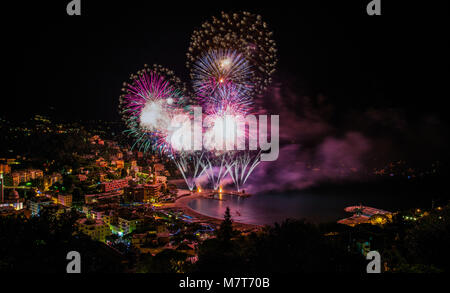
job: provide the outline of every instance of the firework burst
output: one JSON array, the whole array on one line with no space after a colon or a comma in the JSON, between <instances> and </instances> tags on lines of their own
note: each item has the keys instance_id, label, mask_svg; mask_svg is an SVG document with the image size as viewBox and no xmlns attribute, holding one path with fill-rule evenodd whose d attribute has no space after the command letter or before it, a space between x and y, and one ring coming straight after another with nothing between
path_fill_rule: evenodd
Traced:
<instances>
[{"instance_id":1,"label":"firework burst","mask_svg":"<svg viewBox=\"0 0 450 293\"><path fill-rule=\"evenodd\" d=\"M273 33L268 28L267 23L263 21L261 16L252 14L248 12L236 13L230 14L222 12L219 18L213 17L211 21L204 22L200 29L194 31L191 37L191 40L187 55L187 67L192 68L195 63L200 60L205 53L214 50L232 50L243 55L252 67L253 73L252 81L255 93L262 93L271 82L271 76L275 70L277 61L276 52L276 44L272 37Z\"/></svg>"},{"instance_id":2,"label":"firework burst","mask_svg":"<svg viewBox=\"0 0 450 293\"><path fill-rule=\"evenodd\" d=\"M249 95L254 87L251 81L253 78L253 72L249 63L242 54L230 49L218 49L216 50L210 50L203 55L196 61L191 70L191 75L194 91L199 96L207 98L216 94L216 92L228 87L232 86L243 95Z\"/></svg>"},{"instance_id":3,"label":"firework burst","mask_svg":"<svg viewBox=\"0 0 450 293\"><path fill-rule=\"evenodd\" d=\"M167 141L171 131L170 126L171 119L176 115L186 112L186 105L190 100L183 94L186 90L184 86L178 78L171 71L160 66L155 65L151 68L147 67L130 76L130 81L124 83L120 100L120 111L128 129L128 133L136 139L135 145L138 145L140 150L147 151L150 149L156 150L162 153L173 154L171 144Z\"/></svg>"},{"instance_id":4,"label":"firework burst","mask_svg":"<svg viewBox=\"0 0 450 293\"><path fill-rule=\"evenodd\" d=\"M207 99L203 99L201 103L204 107L206 112L215 114L219 113L230 112L235 115L239 114L244 116L253 112L253 99L248 95L245 92L241 91L241 87L237 86L232 82L217 89L214 94Z\"/></svg>"},{"instance_id":5,"label":"firework burst","mask_svg":"<svg viewBox=\"0 0 450 293\"><path fill-rule=\"evenodd\" d=\"M269 84L277 62L275 42L272 38L272 33L260 16L245 12L229 14L222 12L220 17L203 23L200 29L193 31L187 57L187 63L192 81L193 94L188 94L185 85L169 70L157 65L145 68L130 76L130 80L124 83L120 100L120 112L128 128L127 132L135 138L134 146L138 145L140 150L146 151L153 150L170 157L178 167L188 187L192 191L196 181L202 174L206 174L211 182L214 189L218 189L228 173L239 191L249 176L259 163L261 152L256 150L256 137L257 127L256 118L251 114L255 113L253 97L263 92ZM198 150L189 148L192 130L190 126L191 116L198 110L193 110L193 105L200 103L207 117L204 121L202 129L202 149ZM182 126L174 129L177 120ZM247 139L251 150L246 150ZM180 116L186 120L178 121Z\"/></svg>"}]
</instances>

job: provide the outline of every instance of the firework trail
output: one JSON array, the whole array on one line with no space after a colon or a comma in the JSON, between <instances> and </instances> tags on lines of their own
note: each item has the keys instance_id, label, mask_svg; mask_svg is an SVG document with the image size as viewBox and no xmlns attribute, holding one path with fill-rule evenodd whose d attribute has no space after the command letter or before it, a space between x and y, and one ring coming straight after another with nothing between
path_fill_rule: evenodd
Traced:
<instances>
[{"instance_id":1,"label":"firework trail","mask_svg":"<svg viewBox=\"0 0 450 293\"><path fill-rule=\"evenodd\" d=\"M228 162L226 166L228 173L232 179L238 192L240 192L242 187L245 183L250 175L259 163L260 163L261 151L240 151L242 152L229 153L229 158Z\"/></svg>"},{"instance_id":2,"label":"firework trail","mask_svg":"<svg viewBox=\"0 0 450 293\"><path fill-rule=\"evenodd\" d=\"M202 160L204 153L203 151L199 151L195 152L182 152L178 154L174 161L181 173L190 191L194 190L196 179L202 175L205 170L203 165Z\"/></svg>"},{"instance_id":3,"label":"firework trail","mask_svg":"<svg viewBox=\"0 0 450 293\"><path fill-rule=\"evenodd\" d=\"M227 165L227 161L228 157L226 151L219 154L211 152L207 153L207 154L202 162L203 169L212 185L213 189L217 191L221 185L223 179L224 179L228 172L226 167Z\"/></svg>"}]
</instances>

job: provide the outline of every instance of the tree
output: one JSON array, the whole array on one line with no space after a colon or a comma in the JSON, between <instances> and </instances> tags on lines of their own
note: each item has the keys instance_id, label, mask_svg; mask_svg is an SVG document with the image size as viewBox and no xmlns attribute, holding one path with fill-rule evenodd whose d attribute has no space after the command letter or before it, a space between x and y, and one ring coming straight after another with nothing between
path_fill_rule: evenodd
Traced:
<instances>
[{"instance_id":1,"label":"tree","mask_svg":"<svg viewBox=\"0 0 450 293\"><path fill-rule=\"evenodd\" d=\"M73 189L72 196L72 201L75 203L83 202L84 201L84 197L82 191L79 187L77 187Z\"/></svg>"},{"instance_id":2,"label":"tree","mask_svg":"<svg viewBox=\"0 0 450 293\"><path fill-rule=\"evenodd\" d=\"M227 207L225 212L224 215L224 220L221 224L219 229L217 231L217 238L224 244L228 244L230 241L233 235L233 229L230 211L229 207Z\"/></svg>"},{"instance_id":3,"label":"tree","mask_svg":"<svg viewBox=\"0 0 450 293\"><path fill-rule=\"evenodd\" d=\"M40 191L44 190L45 185L44 184L44 179L42 178L35 178L37 179L32 179L31 182L33 187L37 187Z\"/></svg>"},{"instance_id":4,"label":"tree","mask_svg":"<svg viewBox=\"0 0 450 293\"><path fill-rule=\"evenodd\" d=\"M185 265L184 260L186 259L187 255L178 251L169 249L165 249L153 257L149 254L142 254L140 260L137 266L137 272L142 273L174 273L185 272Z\"/></svg>"},{"instance_id":5,"label":"tree","mask_svg":"<svg viewBox=\"0 0 450 293\"><path fill-rule=\"evenodd\" d=\"M424 216L415 222L413 226L407 230L405 237L406 258L409 264L418 265L423 265L416 267L424 268L431 265L438 269L448 272L450 268L448 261L450 258L450 253L448 249L450 246L450 206L446 206L440 211L434 211L427 216Z\"/></svg>"},{"instance_id":6,"label":"tree","mask_svg":"<svg viewBox=\"0 0 450 293\"><path fill-rule=\"evenodd\" d=\"M65 188L65 192L70 193L73 191L74 177L71 175L64 175L63 180L63 185Z\"/></svg>"},{"instance_id":7,"label":"tree","mask_svg":"<svg viewBox=\"0 0 450 293\"><path fill-rule=\"evenodd\" d=\"M82 267L82 272L122 272L124 268L122 263L123 259L104 245L89 238L88 236L78 233L75 228L74 224L78 217L77 213L73 210L56 216L47 210L43 210L39 217L30 217L32 218L10 216L2 218L0 222L0 241L2 244L0 248L0 271L15 272L29 272L62 273L66 271L67 262L66 257L68 251L76 250L83 256Z\"/></svg>"},{"instance_id":8,"label":"tree","mask_svg":"<svg viewBox=\"0 0 450 293\"><path fill-rule=\"evenodd\" d=\"M204 241L199 247L198 260L195 269L200 272L298 272L363 272L367 263L362 255L348 252L344 241L327 237L316 225L300 220L287 220L282 223L266 227L259 232L244 236L234 237L225 248L222 241L217 238ZM223 226L229 227L227 223ZM223 233L223 227L220 232Z\"/></svg>"}]
</instances>

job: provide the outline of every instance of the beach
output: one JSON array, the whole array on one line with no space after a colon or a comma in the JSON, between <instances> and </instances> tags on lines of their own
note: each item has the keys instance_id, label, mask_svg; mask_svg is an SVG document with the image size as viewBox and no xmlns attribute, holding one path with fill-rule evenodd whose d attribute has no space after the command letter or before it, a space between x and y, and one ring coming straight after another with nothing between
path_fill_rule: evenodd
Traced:
<instances>
[{"instance_id":1,"label":"beach","mask_svg":"<svg viewBox=\"0 0 450 293\"><path fill-rule=\"evenodd\" d=\"M216 225L220 225L224 218L218 218L205 215L199 213L190 208L188 204L192 200L207 196L203 193L198 193L196 192L189 195L185 195L180 197L173 203L168 203L164 204L157 208L157 210L180 210L187 215L196 219L197 222L206 222L211 223ZM249 230L254 230L263 227L260 225L241 223L233 221L233 227L238 230L242 231Z\"/></svg>"}]
</instances>

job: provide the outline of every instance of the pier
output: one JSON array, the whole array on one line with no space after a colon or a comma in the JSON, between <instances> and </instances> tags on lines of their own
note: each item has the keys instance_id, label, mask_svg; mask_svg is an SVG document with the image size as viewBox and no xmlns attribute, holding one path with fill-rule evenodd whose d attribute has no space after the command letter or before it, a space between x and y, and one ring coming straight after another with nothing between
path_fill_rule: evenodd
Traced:
<instances>
[{"instance_id":1,"label":"pier","mask_svg":"<svg viewBox=\"0 0 450 293\"><path fill-rule=\"evenodd\" d=\"M360 224L367 223L371 223L371 218L377 215L385 216L388 218L392 218L392 213L388 211L366 206L359 205L357 206L350 206L343 209L347 212L354 214L350 217L339 220L338 223L350 226L354 226Z\"/></svg>"}]
</instances>

